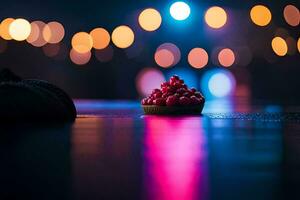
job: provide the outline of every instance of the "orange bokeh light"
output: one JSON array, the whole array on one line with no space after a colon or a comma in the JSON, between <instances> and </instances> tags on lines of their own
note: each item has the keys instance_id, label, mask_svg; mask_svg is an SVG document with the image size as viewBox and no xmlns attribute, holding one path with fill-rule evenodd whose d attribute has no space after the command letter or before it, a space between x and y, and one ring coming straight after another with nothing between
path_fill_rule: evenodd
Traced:
<instances>
[{"instance_id":1,"label":"orange bokeh light","mask_svg":"<svg viewBox=\"0 0 300 200\"><path fill-rule=\"evenodd\" d=\"M283 11L285 21L291 26L298 26L300 22L300 14L298 8L292 5L287 5L284 9L284 13Z\"/></svg>"},{"instance_id":2,"label":"orange bokeh light","mask_svg":"<svg viewBox=\"0 0 300 200\"><path fill-rule=\"evenodd\" d=\"M65 34L65 30L62 24L54 21L54 22L47 23L43 29L42 33L45 40L46 41L49 43L54 44L59 43L63 38Z\"/></svg>"},{"instance_id":3,"label":"orange bokeh light","mask_svg":"<svg viewBox=\"0 0 300 200\"><path fill-rule=\"evenodd\" d=\"M26 40L28 43L32 43L38 39L40 32L39 26L34 22L32 22L31 25L31 30L30 34Z\"/></svg>"},{"instance_id":4,"label":"orange bokeh light","mask_svg":"<svg viewBox=\"0 0 300 200\"><path fill-rule=\"evenodd\" d=\"M212 28L217 29L222 27L226 24L227 20L227 16L226 11L222 8L217 6L213 6L206 11L205 16L205 22Z\"/></svg>"},{"instance_id":5,"label":"orange bokeh light","mask_svg":"<svg viewBox=\"0 0 300 200\"><path fill-rule=\"evenodd\" d=\"M144 30L149 31L153 31L157 30L160 26L162 22L162 18L160 14L157 10L152 8L150 8L143 10L140 14L138 20L139 24Z\"/></svg>"},{"instance_id":6,"label":"orange bokeh light","mask_svg":"<svg viewBox=\"0 0 300 200\"><path fill-rule=\"evenodd\" d=\"M31 27L36 27L31 29L33 30L27 39L27 41L31 44L36 47L40 47L44 46L47 42L44 39L42 32L46 24L44 22L40 21L35 21L31 23Z\"/></svg>"},{"instance_id":7,"label":"orange bokeh light","mask_svg":"<svg viewBox=\"0 0 300 200\"><path fill-rule=\"evenodd\" d=\"M71 49L70 54L70 58L73 63L77 65L84 65L88 63L91 57L91 52L89 51L84 53L80 53L73 49Z\"/></svg>"},{"instance_id":8,"label":"orange bokeh light","mask_svg":"<svg viewBox=\"0 0 300 200\"><path fill-rule=\"evenodd\" d=\"M271 43L272 48L275 54L279 56L284 56L286 55L288 51L288 47L286 42L283 38L279 37L275 37L275 39L274 37Z\"/></svg>"},{"instance_id":9,"label":"orange bokeh light","mask_svg":"<svg viewBox=\"0 0 300 200\"><path fill-rule=\"evenodd\" d=\"M195 68L202 68L207 65L208 61L208 57L209 58L207 53L204 49L200 48L194 48L189 52L188 57L188 61L191 66Z\"/></svg>"},{"instance_id":10,"label":"orange bokeh light","mask_svg":"<svg viewBox=\"0 0 300 200\"><path fill-rule=\"evenodd\" d=\"M160 49L155 52L154 58L156 63L160 66L164 68L167 68L172 66L174 62L175 59L173 53L170 51L166 49Z\"/></svg>"},{"instance_id":11,"label":"orange bokeh light","mask_svg":"<svg viewBox=\"0 0 300 200\"><path fill-rule=\"evenodd\" d=\"M8 40L12 40L12 38L9 32L9 27L11 23L16 19L13 18L8 18L4 19L1 23L1 27L0 32L1 30L0 34L3 39Z\"/></svg>"},{"instance_id":12,"label":"orange bokeh light","mask_svg":"<svg viewBox=\"0 0 300 200\"><path fill-rule=\"evenodd\" d=\"M250 14L251 19L253 22L254 23L259 26L265 26L269 24L272 18L272 15L270 11L266 6L260 5L256 5L251 9Z\"/></svg>"},{"instance_id":13,"label":"orange bokeh light","mask_svg":"<svg viewBox=\"0 0 300 200\"><path fill-rule=\"evenodd\" d=\"M134 40L134 34L131 28L127 26L123 25L121 26L117 26L119 27L115 28L112 34L112 40L115 45L120 48L127 48L133 44Z\"/></svg>"},{"instance_id":14,"label":"orange bokeh light","mask_svg":"<svg viewBox=\"0 0 300 200\"><path fill-rule=\"evenodd\" d=\"M226 49L222 49L218 54L218 60L221 65L225 67L229 67L233 65L235 61L235 56L234 52L230 49L228 48L224 48Z\"/></svg>"},{"instance_id":15,"label":"orange bokeh light","mask_svg":"<svg viewBox=\"0 0 300 200\"><path fill-rule=\"evenodd\" d=\"M77 52L82 54L87 53L92 49L93 45L93 40L89 33L83 32L77 32L72 38L71 45L72 43L72 48L77 51Z\"/></svg>"},{"instance_id":16,"label":"orange bokeh light","mask_svg":"<svg viewBox=\"0 0 300 200\"><path fill-rule=\"evenodd\" d=\"M90 33L91 36L93 40L93 47L96 49L103 49L107 47L109 45L110 41L110 35L108 31L106 29L102 28L94 28Z\"/></svg>"}]
</instances>

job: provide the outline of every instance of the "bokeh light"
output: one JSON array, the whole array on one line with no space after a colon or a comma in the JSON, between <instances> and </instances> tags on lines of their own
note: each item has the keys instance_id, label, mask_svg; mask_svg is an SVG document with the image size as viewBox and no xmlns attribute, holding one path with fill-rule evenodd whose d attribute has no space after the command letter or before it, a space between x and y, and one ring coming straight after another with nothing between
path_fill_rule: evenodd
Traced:
<instances>
[{"instance_id":1,"label":"bokeh light","mask_svg":"<svg viewBox=\"0 0 300 200\"><path fill-rule=\"evenodd\" d=\"M130 27L123 25L121 25L114 29L113 33L112 34L112 40L115 45L116 46L120 48L127 48L133 44L134 40L134 33Z\"/></svg>"},{"instance_id":2,"label":"bokeh light","mask_svg":"<svg viewBox=\"0 0 300 200\"><path fill-rule=\"evenodd\" d=\"M286 55L288 51L288 47L286 42L283 38L279 37L275 37L275 39L274 37L271 43L272 47L272 48L275 54L279 56L284 56Z\"/></svg>"},{"instance_id":3,"label":"bokeh light","mask_svg":"<svg viewBox=\"0 0 300 200\"><path fill-rule=\"evenodd\" d=\"M230 49L228 48L224 48L226 49L222 49L218 54L218 60L221 65L225 67L229 67L233 65L235 61L235 56L234 52Z\"/></svg>"},{"instance_id":4,"label":"bokeh light","mask_svg":"<svg viewBox=\"0 0 300 200\"><path fill-rule=\"evenodd\" d=\"M91 52L89 51L84 53L80 53L73 49L71 49L70 53L70 57L71 61L77 65L84 65L88 63L91 57Z\"/></svg>"},{"instance_id":5,"label":"bokeh light","mask_svg":"<svg viewBox=\"0 0 300 200\"><path fill-rule=\"evenodd\" d=\"M269 24L272 18L272 15L270 11L266 6L260 5L256 5L251 9L250 14L251 19L253 22L254 23L259 26L265 26Z\"/></svg>"},{"instance_id":6,"label":"bokeh light","mask_svg":"<svg viewBox=\"0 0 300 200\"><path fill-rule=\"evenodd\" d=\"M166 50L172 53L174 60L173 58L173 63L168 67L176 65L180 60L181 58L181 54L180 50L175 44L171 43L165 43L161 44L157 49L156 52L160 51L161 50ZM170 54L166 54L164 55L168 55ZM163 57L162 58L163 60ZM170 58L169 59L170 61Z\"/></svg>"},{"instance_id":7,"label":"bokeh light","mask_svg":"<svg viewBox=\"0 0 300 200\"><path fill-rule=\"evenodd\" d=\"M298 38L297 45L299 53L300 53L300 38Z\"/></svg>"},{"instance_id":8,"label":"bokeh light","mask_svg":"<svg viewBox=\"0 0 300 200\"><path fill-rule=\"evenodd\" d=\"M9 27L11 23L16 19L13 18L8 18L4 19L1 23L1 30L0 28L1 33L0 34L3 39L7 40L11 40L12 38L9 32Z\"/></svg>"},{"instance_id":9,"label":"bokeh light","mask_svg":"<svg viewBox=\"0 0 300 200\"><path fill-rule=\"evenodd\" d=\"M152 8L150 8L143 10L140 14L138 20L139 24L144 30L149 31L153 31L157 30L160 26L162 22L162 18L160 14L157 10Z\"/></svg>"},{"instance_id":10,"label":"bokeh light","mask_svg":"<svg viewBox=\"0 0 300 200\"><path fill-rule=\"evenodd\" d=\"M36 47L40 47L44 46L47 42L44 38L42 32L43 34L43 30L46 24L44 22L40 21L35 21L31 23L31 27L35 27L35 28L31 30L35 31L31 33L27 39L28 42L32 45ZM37 28L38 26L38 31Z\"/></svg>"},{"instance_id":11,"label":"bokeh light","mask_svg":"<svg viewBox=\"0 0 300 200\"><path fill-rule=\"evenodd\" d=\"M94 53L97 60L101 62L108 62L112 60L114 54L114 50L113 50L112 46L108 45L110 46L108 46L104 49L97 50L96 49Z\"/></svg>"},{"instance_id":12,"label":"bokeh light","mask_svg":"<svg viewBox=\"0 0 300 200\"><path fill-rule=\"evenodd\" d=\"M173 3L170 8L170 13L172 17L176 20L180 20L178 21L184 20L188 18L190 14L190 8L188 4L184 2L180 1Z\"/></svg>"},{"instance_id":13,"label":"bokeh light","mask_svg":"<svg viewBox=\"0 0 300 200\"><path fill-rule=\"evenodd\" d=\"M175 59L173 53L170 51L166 49L161 49L156 51L154 57L155 61L157 64L158 65L164 68L167 68L172 66L174 62Z\"/></svg>"},{"instance_id":14,"label":"bokeh light","mask_svg":"<svg viewBox=\"0 0 300 200\"><path fill-rule=\"evenodd\" d=\"M284 18L287 23L291 26L298 26L300 22L300 14L298 8L293 5L289 5L285 6L283 14L284 14Z\"/></svg>"},{"instance_id":15,"label":"bokeh light","mask_svg":"<svg viewBox=\"0 0 300 200\"><path fill-rule=\"evenodd\" d=\"M88 33L84 32L77 32L72 38L71 45L72 43L72 48L78 53L82 54L87 53L92 49L93 45L93 40L91 36Z\"/></svg>"},{"instance_id":16,"label":"bokeh light","mask_svg":"<svg viewBox=\"0 0 300 200\"><path fill-rule=\"evenodd\" d=\"M31 25L27 20L20 18L19 18L15 20L9 25L9 33L11 37L15 40L19 41L23 41L27 39L29 37L31 30Z\"/></svg>"},{"instance_id":17,"label":"bokeh light","mask_svg":"<svg viewBox=\"0 0 300 200\"><path fill-rule=\"evenodd\" d=\"M98 49L102 49L106 48L109 44L110 42L110 35L108 31L106 29L102 28L94 28L90 33L91 36L93 40L93 48Z\"/></svg>"},{"instance_id":18,"label":"bokeh light","mask_svg":"<svg viewBox=\"0 0 300 200\"><path fill-rule=\"evenodd\" d=\"M188 57L188 61L191 66L198 69L201 68L202 68L207 65L209 57L208 56L207 52L202 48L194 48L189 52Z\"/></svg>"},{"instance_id":19,"label":"bokeh light","mask_svg":"<svg viewBox=\"0 0 300 200\"><path fill-rule=\"evenodd\" d=\"M208 23L206 24L212 28L217 29L222 27L226 24L227 20L227 15L224 9L220 7L216 6L213 6L206 11L205 16L205 22Z\"/></svg>"},{"instance_id":20,"label":"bokeh light","mask_svg":"<svg viewBox=\"0 0 300 200\"><path fill-rule=\"evenodd\" d=\"M222 69L216 69L214 70L206 71L202 78L200 84L202 91L203 92L205 97L209 99L214 98L223 98L228 97L234 94L236 83L235 79L233 75L230 71Z\"/></svg>"},{"instance_id":21,"label":"bokeh light","mask_svg":"<svg viewBox=\"0 0 300 200\"><path fill-rule=\"evenodd\" d=\"M136 87L139 94L144 97L150 95L153 89L158 88L159 88L161 83L166 81L164 76L161 71L151 68L143 68L138 74L136 78Z\"/></svg>"},{"instance_id":22,"label":"bokeh light","mask_svg":"<svg viewBox=\"0 0 300 200\"><path fill-rule=\"evenodd\" d=\"M62 24L54 21L55 22L51 22L46 25L45 26L42 33L45 40L46 41L49 43L54 44L61 42L61 41L64 37L65 33L65 30Z\"/></svg>"},{"instance_id":23,"label":"bokeh light","mask_svg":"<svg viewBox=\"0 0 300 200\"><path fill-rule=\"evenodd\" d=\"M39 26L34 22L32 22L31 25L31 30L30 34L26 40L28 43L32 43L36 41L38 39L40 32Z\"/></svg>"},{"instance_id":24,"label":"bokeh light","mask_svg":"<svg viewBox=\"0 0 300 200\"><path fill-rule=\"evenodd\" d=\"M42 47L44 54L49 57L53 57L57 56L60 50L60 44L58 43L56 44L47 44Z\"/></svg>"}]
</instances>

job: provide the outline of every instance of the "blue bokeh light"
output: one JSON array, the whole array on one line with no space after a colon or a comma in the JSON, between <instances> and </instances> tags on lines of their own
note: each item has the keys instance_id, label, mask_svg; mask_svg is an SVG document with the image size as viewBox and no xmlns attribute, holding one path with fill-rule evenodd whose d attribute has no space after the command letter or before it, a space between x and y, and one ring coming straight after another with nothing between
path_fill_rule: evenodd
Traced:
<instances>
[{"instance_id":1,"label":"blue bokeh light","mask_svg":"<svg viewBox=\"0 0 300 200\"><path fill-rule=\"evenodd\" d=\"M182 21L183 20L187 19L189 17L191 10L190 12L190 8L188 4L182 1L178 1L178 2L173 3L170 8L170 13L172 17L176 20Z\"/></svg>"},{"instance_id":2,"label":"blue bokeh light","mask_svg":"<svg viewBox=\"0 0 300 200\"><path fill-rule=\"evenodd\" d=\"M214 69L216 70L207 71L203 76L201 82L201 88L206 98L224 98L228 97L232 95L235 89L235 86L236 82L234 77L230 71L222 69Z\"/></svg>"}]
</instances>

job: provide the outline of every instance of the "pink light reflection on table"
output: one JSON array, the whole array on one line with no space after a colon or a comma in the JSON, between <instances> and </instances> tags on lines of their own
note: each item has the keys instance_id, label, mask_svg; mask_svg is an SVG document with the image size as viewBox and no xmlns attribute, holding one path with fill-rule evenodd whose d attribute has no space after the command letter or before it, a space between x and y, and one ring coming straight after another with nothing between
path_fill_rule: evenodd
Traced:
<instances>
[{"instance_id":1,"label":"pink light reflection on table","mask_svg":"<svg viewBox=\"0 0 300 200\"><path fill-rule=\"evenodd\" d=\"M145 199L154 200L184 200L207 199L208 195L208 174L207 157L205 136L203 132L201 118L197 117L170 117L146 116L145 119L145 149L144 153L145 159L145 167L144 171L145 177Z\"/></svg>"}]
</instances>

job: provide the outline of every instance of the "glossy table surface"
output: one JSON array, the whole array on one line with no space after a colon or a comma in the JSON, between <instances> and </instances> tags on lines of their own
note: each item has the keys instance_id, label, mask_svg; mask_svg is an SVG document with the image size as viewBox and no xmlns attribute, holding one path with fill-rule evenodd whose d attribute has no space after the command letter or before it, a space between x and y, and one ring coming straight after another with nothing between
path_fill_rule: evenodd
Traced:
<instances>
[{"instance_id":1,"label":"glossy table surface","mask_svg":"<svg viewBox=\"0 0 300 200\"><path fill-rule=\"evenodd\" d=\"M22 199L26 197L32 199L95 199L190 200L199 199L206 200L235 199L242 200L293 199L299 199L300 173L300 107L250 103L244 100L235 101L229 100L207 101L202 116L144 116L142 110L137 102L118 101L75 100L79 116L73 124L58 124L54 125L44 124L3 125L1 129L0 154L0 178L1 182L0 193L0 199Z\"/></svg>"}]
</instances>

